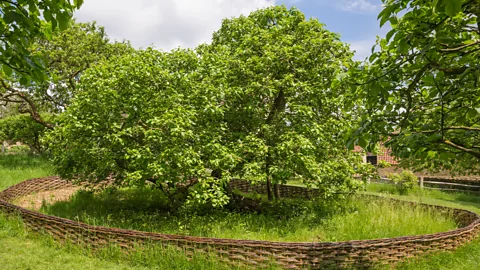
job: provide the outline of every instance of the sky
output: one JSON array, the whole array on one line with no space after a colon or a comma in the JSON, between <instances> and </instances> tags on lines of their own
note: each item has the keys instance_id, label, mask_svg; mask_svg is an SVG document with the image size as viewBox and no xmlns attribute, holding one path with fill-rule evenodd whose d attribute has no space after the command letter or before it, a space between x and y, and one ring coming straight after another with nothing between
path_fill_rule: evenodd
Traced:
<instances>
[{"instance_id":1,"label":"sky","mask_svg":"<svg viewBox=\"0 0 480 270\"><path fill-rule=\"evenodd\" d=\"M130 40L133 46L140 48L145 48L151 46L166 51L178 47L187 48L193 48L202 43L209 42L213 32L219 29L222 19L246 15L255 10L273 5L285 5L289 7L296 7L305 14L307 18L316 18L326 25L326 29L341 35L342 41L351 44L351 49L356 51L355 60L362 60L369 55L377 35L384 36L388 29L380 28L376 18L381 9L382 0L134 0L85 0L83 6L75 14L77 21L84 22L96 21L100 25L104 26L111 40Z\"/></svg>"}]
</instances>

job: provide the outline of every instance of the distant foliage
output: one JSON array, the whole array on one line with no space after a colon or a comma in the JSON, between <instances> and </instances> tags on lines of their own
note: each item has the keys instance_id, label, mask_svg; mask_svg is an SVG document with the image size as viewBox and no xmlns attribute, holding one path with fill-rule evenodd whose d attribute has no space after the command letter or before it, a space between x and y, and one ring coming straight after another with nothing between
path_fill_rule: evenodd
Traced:
<instances>
[{"instance_id":1,"label":"distant foliage","mask_svg":"<svg viewBox=\"0 0 480 270\"><path fill-rule=\"evenodd\" d=\"M413 172L406 170L405 170L400 173L394 173L389 175L388 177L392 180L400 194L405 195L409 193L414 187L418 185L418 178Z\"/></svg>"},{"instance_id":2,"label":"distant foliage","mask_svg":"<svg viewBox=\"0 0 480 270\"><path fill-rule=\"evenodd\" d=\"M392 166L392 164L384 160L379 160L377 166L380 168L388 168Z\"/></svg>"},{"instance_id":3,"label":"distant foliage","mask_svg":"<svg viewBox=\"0 0 480 270\"><path fill-rule=\"evenodd\" d=\"M25 145L13 145L9 147L9 148L6 152L6 153L11 154L26 154L31 152L31 148Z\"/></svg>"},{"instance_id":4,"label":"distant foliage","mask_svg":"<svg viewBox=\"0 0 480 270\"><path fill-rule=\"evenodd\" d=\"M21 115L11 116L0 120L0 141L6 141L12 144L19 142L29 147L31 151L36 151L34 152L40 153L44 152L46 148L42 141L44 135L46 130L46 127L34 121L29 115L23 114ZM43 114L43 117L49 121L54 121L54 116L47 114Z\"/></svg>"}]
</instances>

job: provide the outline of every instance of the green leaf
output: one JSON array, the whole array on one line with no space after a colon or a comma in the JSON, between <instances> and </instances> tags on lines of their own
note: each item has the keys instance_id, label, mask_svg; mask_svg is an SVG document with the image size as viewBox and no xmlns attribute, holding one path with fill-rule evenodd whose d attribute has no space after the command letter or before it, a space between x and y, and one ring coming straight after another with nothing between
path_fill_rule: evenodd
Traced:
<instances>
[{"instance_id":1,"label":"green leaf","mask_svg":"<svg viewBox=\"0 0 480 270\"><path fill-rule=\"evenodd\" d=\"M386 34L386 38L387 42L389 42L391 38L396 32L396 31L397 30L393 29L391 30Z\"/></svg>"},{"instance_id":2,"label":"green leaf","mask_svg":"<svg viewBox=\"0 0 480 270\"><path fill-rule=\"evenodd\" d=\"M406 40L402 40L398 46L398 51L399 53L404 54L408 53L409 47L408 42L407 44Z\"/></svg>"},{"instance_id":3,"label":"green leaf","mask_svg":"<svg viewBox=\"0 0 480 270\"><path fill-rule=\"evenodd\" d=\"M70 19L70 16L67 14L63 12L61 13L59 13L56 18L59 24L60 30L64 31L64 30L68 28L69 23Z\"/></svg>"},{"instance_id":4,"label":"green leaf","mask_svg":"<svg viewBox=\"0 0 480 270\"><path fill-rule=\"evenodd\" d=\"M445 12L448 16L453 17L461 11L462 3L462 1L460 0L443 0L443 2L445 5Z\"/></svg>"},{"instance_id":5,"label":"green leaf","mask_svg":"<svg viewBox=\"0 0 480 270\"><path fill-rule=\"evenodd\" d=\"M21 85L25 86L29 84L29 79L27 77L23 76L20 78L20 81Z\"/></svg>"},{"instance_id":6,"label":"green leaf","mask_svg":"<svg viewBox=\"0 0 480 270\"><path fill-rule=\"evenodd\" d=\"M5 64L3 66L3 70L4 72L8 77L12 75L12 68L9 66Z\"/></svg>"},{"instance_id":7,"label":"green leaf","mask_svg":"<svg viewBox=\"0 0 480 270\"><path fill-rule=\"evenodd\" d=\"M80 8L83 4L84 0L74 0L74 3L77 8Z\"/></svg>"}]
</instances>

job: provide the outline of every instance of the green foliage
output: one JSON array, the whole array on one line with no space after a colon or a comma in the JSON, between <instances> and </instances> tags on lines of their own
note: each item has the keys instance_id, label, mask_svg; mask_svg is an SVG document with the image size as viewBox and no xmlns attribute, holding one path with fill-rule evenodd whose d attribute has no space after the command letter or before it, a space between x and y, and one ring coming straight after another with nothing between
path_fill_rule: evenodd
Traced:
<instances>
[{"instance_id":1,"label":"green foliage","mask_svg":"<svg viewBox=\"0 0 480 270\"><path fill-rule=\"evenodd\" d=\"M362 79L357 83L356 92L362 99L359 108L363 110L363 123L357 131L357 143L364 142L376 143L378 139L387 140L386 146L392 149L394 154L404 160L405 165L418 169L438 170L445 169L461 173L474 173L480 171L480 152L478 148L480 141L480 98L479 86L480 70L478 63L480 56L480 32L478 27L480 22L480 5L478 1L458 0L429 1L423 0L384 0L385 6L379 17L381 24L389 22L392 28L384 38L378 40L376 49L362 69L356 71L357 78Z\"/></svg>"},{"instance_id":2,"label":"green foliage","mask_svg":"<svg viewBox=\"0 0 480 270\"><path fill-rule=\"evenodd\" d=\"M0 141L6 141L13 144L17 142L21 142L21 143L29 146L31 150L41 153L45 150L45 145L41 142L46 130L46 127L40 124L35 121L28 115L23 114L0 119ZM53 122L54 117L53 115L43 114L43 118Z\"/></svg>"},{"instance_id":3,"label":"green foliage","mask_svg":"<svg viewBox=\"0 0 480 270\"><path fill-rule=\"evenodd\" d=\"M225 204L227 197L220 188L220 184L205 176L206 169L203 156L208 146L205 141L209 132L208 126L198 126L197 121L202 116L203 104L195 99L195 82L187 75L196 69L198 59L194 51L180 50L164 53L150 49L126 55L87 70L82 76L81 93L67 110L60 118L60 124L50 135L53 158L58 174L67 178L79 177L93 181L98 181L112 175L121 183L132 186L143 186L146 181L152 182L165 189L176 187L177 183L185 183L195 177L199 182L198 189L208 190L208 198L201 197L202 191L196 198L210 201L216 204Z\"/></svg>"},{"instance_id":4,"label":"green foliage","mask_svg":"<svg viewBox=\"0 0 480 270\"><path fill-rule=\"evenodd\" d=\"M63 111L70 103L70 101L78 92L76 85L80 79L82 74L87 68L105 60L134 51L128 42L117 42L111 43L103 27L98 27L94 21L93 23L74 23L68 28L63 31L55 31L50 40L43 39L36 42L34 46L43 56L48 64L46 67L48 71L48 76L46 82L29 86L29 92L34 100L43 108L54 112Z\"/></svg>"},{"instance_id":5,"label":"green foliage","mask_svg":"<svg viewBox=\"0 0 480 270\"><path fill-rule=\"evenodd\" d=\"M40 81L44 79L44 70L45 63L43 58L36 52L29 49L35 38L50 38L52 32L58 28L64 30L68 27L73 11L82 5L83 0L74 1L66 0L45 1L37 0L20 0L16 1L0 1L0 31L2 34L0 37L0 62L3 72L0 77L11 77L14 73L22 83L27 83L32 79Z\"/></svg>"},{"instance_id":6,"label":"green foliage","mask_svg":"<svg viewBox=\"0 0 480 270\"><path fill-rule=\"evenodd\" d=\"M306 20L304 15L296 8L288 9L282 5L253 12L248 16L224 20L220 29L214 33L212 44L199 46L198 51L202 60L198 69L205 97L214 100L216 104L208 108L204 120L218 136L212 143L212 149L228 151L236 162L233 169L212 163L212 169L228 171L247 179L258 179L273 183L283 183L294 177L303 179L308 185L316 184L327 196L335 192L342 192L355 188L352 179L355 164L360 164L360 159L342 146L342 140L352 122L351 112L342 111L344 103L350 102L346 94L348 88L344 79L347 68L353 65L352 54L347 46L340 41L339 36L324 29L323 25L315 19Z\"/></svg>"},{"instance_id":7,"label":"green foliage","mask_svg":"<svg viewBox=\"0 0 480 270\"><path fill-rule=\"evenodd\" d=\"M12 145L7 151L8 154L26 154L31 152L30 148L28 146L24 145Z\"/></svg>"},{"instance_id":8,"label":"green foliage","mask_svg":"<svg viewBox=\"0 0 480 270\"><path fill-rule=\"evenodd\" d=\"M401 195L404 195L409 193L412 189L418 185L418 178L413 172L406 170L404 170L400 173L394 173L389 175L388 178L390 178L393 182L394 183L396 188Z\"/></svg>"},{"instance_id":9,"label":"green foliage","mask_svg":"<svg viewBox=\"0 0 480 270\"><path fill-rule=\"evenodd\" d=\"M392 164L384 160L379 160L377 166L380 168L388 168L392 166Z\"/></svg>"},{"instance_id":10,"label":"green foliage","mask_svg":"<svg viewBox=\"0 0 480 270\"><path fill-rule=\"evenodd\" d=\"M352 179L355 165L361 162L358 156L345 149L342 141L352 121L350 113L341 111L343 103L348 102L346 82L342 79L352 62L352 55L347 46L341 43L337 35L329 32L316 20L306 20L303 14L295 9L288 10L284 7L274 7L254 12L250 16L224 20L221 29L214 34L212 45L203 45L196 51L176 50L165 54L150 49L127 54L92 67L83 74L79 90L80 94L62 116L60 126L50 135L55 165L60 176L71 178L80 177L94 182L113 175L120 183L132 186L141 186L147 181L155 183L164 190L178 188L177 183L188 183L192 178L199 183L190 189L190 199L221 206L228 201L223 185L233 174L255 179L270 179L275 183L281 183L292 177L301 177L308 184L315 183L327 197L333 193L349 191L357 186ZM214 177L206 177L207 168L219 174Z\"/></svg>"},{"instance_id":11,"label":"green foliage","mask_svg":"<svg viewBox=\"0 0 480 270\"><path fill-rule=\"evenodd\" d=\"M76 86L83 72L89 67L101 61L134 51L128 42L110 43L103 27L99 27L94 23L72 23L65 31L55 30L49 39L43 38L38 39L31 45L31 49L41 56L44 62L45 78L41 81L37 81L26 84L21 82L18 76L2 79L3 83L0 87L0 100L8 104L19 104L18 111L30 114L34 120L52 129L54 124L42 118L40 112L58 113L64 111L72 99L79 91Z\"/></svg>"}]
</instances>

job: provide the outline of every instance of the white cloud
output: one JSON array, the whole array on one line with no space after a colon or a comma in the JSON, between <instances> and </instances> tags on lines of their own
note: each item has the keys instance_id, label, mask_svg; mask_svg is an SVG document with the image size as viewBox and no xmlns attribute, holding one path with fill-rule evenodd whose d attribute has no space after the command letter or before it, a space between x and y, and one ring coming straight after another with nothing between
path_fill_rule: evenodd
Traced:
<instances>
[{"instance_id":1,"label":"white cloud","mask_svg":"<svg viewBox=\"0 0 480 270\"><path fill-rule=\"evenodd\" d=\"M365 0L347 0L343 1L340 1L339 6L342 10L351 12L360 13L368 13L377 12L381 7L380 5L376 5L371 3L371 1Z\"/></svg>"},{"instance_id":2,"label":"white cloud","mask_svg":"<svg viewBox=\"0 0 480 270\"><path fill-rule=\"evenodd\" d=\"M110 38L120 40L130 40L135 47L146 47L153 45L157 48L167 50L178 47L194 47L201 43L210 41L213 32L219 29L222 19L237 16L241 14L248 15L251 11L276 4L274 0L154 0L85 0L84 6L74 14L78 21L83 22L96 21L100 25L104 26Z\"/></svg>"},{"instance_id":3,"label":"white cloud","mask_svg":"<svg viewBox=\"0 0 480 270\"><path fill-rule=\"evenodd\" d=\"M355 51L355 55L353 59L362 61L364 60L371 55L371 49L374 44L375 46L375 39L371 40L361 40L348 42L346 43L350 43L350 49Z\"/></svg>"}]
</instances>

